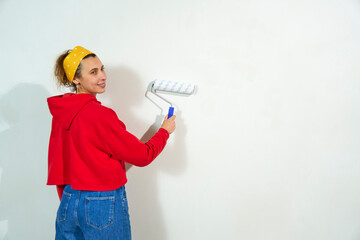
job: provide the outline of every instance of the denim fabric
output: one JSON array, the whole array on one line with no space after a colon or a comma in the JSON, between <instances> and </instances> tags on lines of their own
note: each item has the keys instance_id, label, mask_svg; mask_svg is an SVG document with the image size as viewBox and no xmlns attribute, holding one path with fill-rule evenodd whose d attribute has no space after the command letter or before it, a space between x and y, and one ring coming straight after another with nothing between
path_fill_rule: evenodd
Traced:
<instances>
[{"instance_id":1,"label":"denim fabric","mask_svg":"<svg viewBox=\"0 0 360 240\"><path fill-rule=\"evenodd\" d=\"M91 240L104 240L108 239L115 240L131 240L131 233L127 198L126 196L125 185L114 191L81 191L72 189L69 185L65 187L57 214L56 225L56 240L76 240L80 239Z\"/></svg>"}]
</instances>

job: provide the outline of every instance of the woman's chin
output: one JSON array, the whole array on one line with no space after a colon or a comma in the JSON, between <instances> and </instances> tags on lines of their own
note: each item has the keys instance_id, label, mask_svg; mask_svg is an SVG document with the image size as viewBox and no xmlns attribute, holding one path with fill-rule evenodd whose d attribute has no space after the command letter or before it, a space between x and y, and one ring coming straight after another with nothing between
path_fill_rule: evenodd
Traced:
<instances>
[{"instance_id":1,"label":"woman's chin","mask_svg":"<svg viewBox=\"0 0 360 240\"><path fill-rule=\"evenodd\" d=\"M100 90L96 93L100 94L105 92L107 90L104 88L103 88L99 89Z\"/></svg>"}]
</instances>

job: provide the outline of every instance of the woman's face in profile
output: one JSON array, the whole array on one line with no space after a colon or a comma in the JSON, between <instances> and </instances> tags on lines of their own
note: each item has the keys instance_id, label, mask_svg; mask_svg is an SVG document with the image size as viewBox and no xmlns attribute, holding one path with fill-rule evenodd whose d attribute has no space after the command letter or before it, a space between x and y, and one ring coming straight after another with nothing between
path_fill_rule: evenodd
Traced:
<instances>
[{"instance_id":1,"label":"woman's face in profile","mask_svg":"<svg viewBox=\"0 0 360 240\"><path fill-rule=\"evenodd\" d=\"M88 93L96 96L96 94L105 92L106 84L106 78L107 80L106 74L104 70L104 66L98 57L89 57L81 61L81 78L74 78L73 82L77 85L77 93Z\"/></svg>"}]
</instances>

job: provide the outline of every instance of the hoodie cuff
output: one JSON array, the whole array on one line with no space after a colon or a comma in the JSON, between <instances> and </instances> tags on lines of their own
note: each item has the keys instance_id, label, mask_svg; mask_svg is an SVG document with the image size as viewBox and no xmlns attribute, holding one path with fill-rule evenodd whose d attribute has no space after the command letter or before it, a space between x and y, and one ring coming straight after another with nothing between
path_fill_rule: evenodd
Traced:
<instances>
[{"instance_id":1,"label":"hoodie cuff","mask_svg":"<svg viewBox=\"0 0 360 240\"><path fill-rule=\"evenodd\" d=\"M162 128L160 128L158 132L165 136L167 141L167 139L168 139L170 135L168 131L166 129Z\"/></svg>"}]
</instances>

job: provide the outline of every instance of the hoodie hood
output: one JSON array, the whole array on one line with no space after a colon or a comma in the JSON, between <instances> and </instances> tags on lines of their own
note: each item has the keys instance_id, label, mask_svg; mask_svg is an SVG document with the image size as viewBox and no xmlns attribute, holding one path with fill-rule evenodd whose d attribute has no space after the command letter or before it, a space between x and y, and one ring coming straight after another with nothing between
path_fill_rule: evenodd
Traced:
<instances>
[{"instance_id":1,"label":"hoodie hood","mask_svg":"<svg viewBox=\"0 0 360 240\"><path fill-rule=\"evenodd\" d=\"M90 94L81 94L67 93L63 95L54 96L47 99L48 104L50 112L55 120L62 128L69 129L73 120L80 111L86 105L90 102L96 102L101 104L96 98L96 97Z\"/></svg>"}]
</instances>

